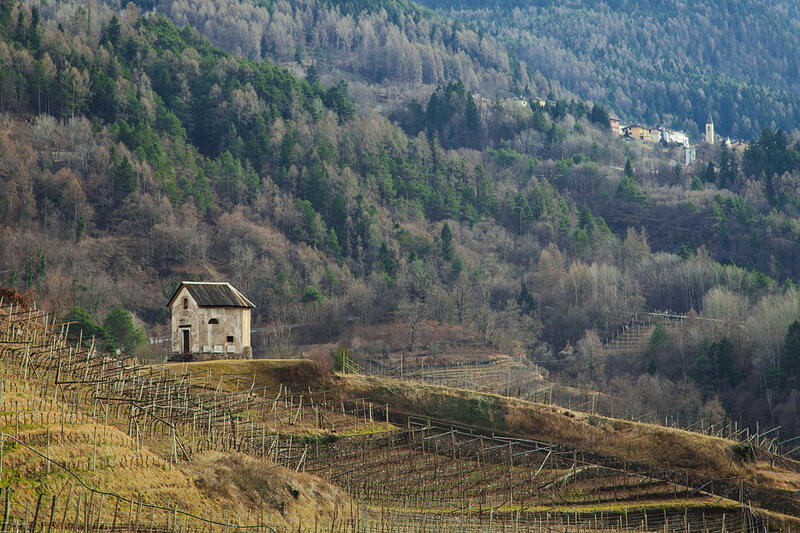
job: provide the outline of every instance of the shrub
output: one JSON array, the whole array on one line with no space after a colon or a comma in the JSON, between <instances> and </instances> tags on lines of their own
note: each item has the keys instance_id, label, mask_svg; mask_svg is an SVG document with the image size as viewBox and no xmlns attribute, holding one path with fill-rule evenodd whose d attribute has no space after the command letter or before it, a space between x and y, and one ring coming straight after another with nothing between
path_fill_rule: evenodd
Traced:
<instances>
[{"instance_id":1,"label":"shrub","mask_svg":"<svg viewBox=\"0 0 800 533\"><path fill-rule=\"evenodd\" d=\"M93 338L106 341L107 334L104 328L95 321L87 310L80 306L73 306L64 319L70 322L75 322L70 327L69 335L72 340L76 341L81 338L87 343Z\"/></svg>"},{"instance_id":2,"label":"shrub","mask_svg":"<svg viewBox=\"0 0 800 533\"><path fill-rule=\"evenodd\" d=\"M334 363L334 369L337 371L343 371L345 367L345 363L348 362L352 365L356 365L355 360L351 352L347 348L343 347L339 347L332 351L331 353Z\"/></svg>"},{"instance_id":3,"label":"shrub","mask_svg":"<svg viewBox=\"0 0 800 533\"><path fill-rule=\"evenodd\" d=\"M302 303L317 303L322 301L323 297L322 293L315 287L309 284L304 290L301 300Z\"/></svg>"},{"instance_id":4,"label":"shrub","mask_svg":"<svg viewBox=\"0 0 800 533\"><path fill-rule=\"evenodd\" d=\"M146 340L143 329L135 327L132 315L119 306L110 309L104 320L103 326L108 336L108 340L111 347L120 349L125 353L133 353L144 344Z\"/></svg>"}]
</instances>

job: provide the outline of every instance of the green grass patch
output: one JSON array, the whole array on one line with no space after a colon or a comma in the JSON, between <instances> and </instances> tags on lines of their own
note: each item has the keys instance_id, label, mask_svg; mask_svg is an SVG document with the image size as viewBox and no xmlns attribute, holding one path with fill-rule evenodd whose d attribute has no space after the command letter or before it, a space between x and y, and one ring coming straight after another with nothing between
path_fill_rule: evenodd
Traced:
<instances>
[{"instance_id":1,"label":"green grass patch","mask_svg":"<svg viewBox=\"0 0 800 533\"><path fill-rule=\"evenodd\" d=\"M518 512L533 512L575 514L619 513L655 510L671 512L688 510L721 511L737 510L741 508L740 504L734 501L725 499L715 500L676 499L672 500L621 503L617 502L610 502L606 504L590 504L586 505L570 504L561 506L541 505L526 506L516 505L504 505L496 507L490 505L484 506L473 506L465 509L457 508L442 508L426 507L412 508L396 506L369 507L407 511L430 514L459 514L463 512L476 514L488 512L492 509L495 514Z\"/></svg>"}]
</instances>

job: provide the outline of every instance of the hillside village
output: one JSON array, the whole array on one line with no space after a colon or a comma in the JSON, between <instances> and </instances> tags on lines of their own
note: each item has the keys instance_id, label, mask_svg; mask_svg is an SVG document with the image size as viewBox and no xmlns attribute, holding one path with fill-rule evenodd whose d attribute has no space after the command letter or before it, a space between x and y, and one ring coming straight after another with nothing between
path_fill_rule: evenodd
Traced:
<instances>
[{"instance_id":1,"label":"hillside village","mask_svg":"<svg viewBox=\"0 0 800 533\"><path fill-rule=\"evenodd\" d=\"M696 148L691 144L688 134L682 131L674 130L659 126L655 127L645 126L638 124L622 124L621 119L612 113L609 119L609 124L613 133L626 139L634 140L653 145L662 143L668 146L683 146L685 150L684 165L688 166L695 162L697 155ZM729 148L736 150L741 154L748 146L747 142L720 136L715 131L713 119L709 113L705 126L705 131L701 141L709 146L723 143Z\"/></svg>"},{"instance_id":2,"label":"hillside village","mask_svg":"<svg viewBox=\"0 0 800 533\"><path fill-rule=\"evenodd\" d=\"M667 146L684 148L684 158L682 162L686 167L696 162L697 154L696 146L692 145L690 138L686 132L672 129L662 126L649 126L636 123L625 123L613 112L609 112L608 126L613 134L626 140L638 141L645 144L652 145L662 144ZM556 105L556 101L536 96L528 98L520 96L502 99L492 99L482 95L474 95L477 107L485 114L491 105L498 103L506 109L520 108L524 109L536 106L543 109L549 106ZM725 144L728 148L736 151L741 155L750 144L746 141L724 137L716 133L713 118L709 112L704 128L704 133L699 142L709 145Z\"/></svg>"}]
</instances>

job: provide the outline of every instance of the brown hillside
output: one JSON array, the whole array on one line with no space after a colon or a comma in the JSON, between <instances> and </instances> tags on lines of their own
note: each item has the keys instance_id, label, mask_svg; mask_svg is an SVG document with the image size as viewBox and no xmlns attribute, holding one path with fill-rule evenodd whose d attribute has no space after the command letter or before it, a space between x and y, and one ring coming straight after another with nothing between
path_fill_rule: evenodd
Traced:
<instances>
[{"instance_id":1,"label":"brown hillside","mask_svg":"<svg viewBox=\"0 0 800 533\"><path fill-rule=\"evenodd\" d=\"M800 466L797 462L782 458L773 465L767 460L744 460L749 452L735 442L677 429L581 413L562 408L472 391L417 384L412 385L398 380L349 375L337 377L335 381L342 395L351 398L367 398L379 404L389 404L390 408L422 416L426 416L562 445L612 460L633 463L656 472L670 472L696 479L714 481L721 487L741 484L746 489L750 489L765 508L793 514L800 510L800 503L794 494L800 489Z\"/></svg>"},{"instance_id":2,"label":"brown hillside","mask_svg":"<svg viewBox=\"0 0 800 533\"><path fill-rule=\"evenodd\" d=\"M408 349L410 338L409 324L401 319L374 324L357 324L347 327L337 336L324 345L307 343L298 347L300 352L315 353L321 348L326 352L337 345L342 345L352 349L360 359L371 359L392 368L399 367L402 357L406 366L425 366L480 362L509 357L486 343L478 333L465 327L429 320L423 320L416 326L414 351Z\"/></svg>"},{"instance_id":3,"label":"brown hillside","mask_svg":"<svg viewBox=\"0 0 800 533\"><path fill-rule=\"evenodd\" d=\"M180 426L154 423L159 417L137 417L134 405L122 404L111 388L99 390L102 379L89 378L91 351L67 345L64 336L50 332L25 312L15 316L4 309L0 316L0 358L3 364L0 394L0 483L10 530L38 515L40 528L43 515L77 530L101 529L124 523L174 530L208 528L212 523L226 528L267 524L282 530L296 530L299 524L330 523L335 517L345 519L353 505L345 492L320 478L275 464L268 456L246 455L240 446L200 447ZM296 379L308 383L322 376L315 364L301 361L263 373L275 379ZM79 361L71 358L79 349L87 370L70 374L66 367ZM178 452L176 443L181 441L191 446L192 453ZM99 354L100 366L113 365L113 361ZM152 382L156 387L166 388L166 380ZM14 328L7 327L11 315ZM44 505L47 510L36 513Z\"/></svg>"},{"instance_id":4,"label":"brown hillside","mask_svg":"<svg viewBox=\"0 0 800 533\"><path fill-rule=\"evenodd\" d=\"M6 447L3 457L4 478L12 480L13 497L12 516L16 516L14 509L35 508L38 494L58 494L54 507L56 516L62 516L67 500L66 493L74 489L72 507L78 494L84 492L79 482L66 474L65 468L73 472L89 487L153 505L174 509L220 522L243 524L265 522L290 527L300 521L307 523L346 512L349 500L341 490L314 476L291 471L264 458L258 459L235 452L204 451L194 454L191 461L172 464L158 451L163 445L157 439L146 439L138 452L136 441L113 424L108 425L84 412L61 414L69 407L58 401L41 401L30 388L14 380L7 382L1 407L5 413L12 412L19 406L22 420L18 430L13 416L0 428L54 461L48 461L28 448L6 438ZM148 520L154 523L169 523L171 512L156 509L147 511ZM111 521L112 507L107 505L103 517Z\"/></svg>"}]
</instances>

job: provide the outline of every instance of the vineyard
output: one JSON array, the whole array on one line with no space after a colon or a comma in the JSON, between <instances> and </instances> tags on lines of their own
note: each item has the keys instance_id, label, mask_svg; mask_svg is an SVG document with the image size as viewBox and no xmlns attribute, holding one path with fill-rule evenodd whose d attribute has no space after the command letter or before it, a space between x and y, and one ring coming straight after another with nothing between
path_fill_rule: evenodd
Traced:
<instances>
[{"instance_id":1,"label":"vineyard","mask_svg":"<svg viewBox=\"0 0 800 533\"><path fill-rule=\"evenodd\" d=\"M758 490L738 479L706 479L690 471L661 470L564 445L418 415L369 397L348 395L340 378L328 378L307 361L213 362L152 367L98 352L90 338L69 343L69 324L53 324L48 314L0 303L0 499L3 531L286 531L727 531L788 530L793 519L750 506L759 502L782 513L796 514L798 501ZM783 476L800 476L796 463L777 457Z\"/></svg>"},{"instance_id":2,"label":"vineyard","mask_svg":"<svg viewBox=\"0 0 800 533\"><path fill-rule=\"evenodd\" d=\"M623 326L606 338L601 351L605 356L612 355L633 355L641 353L646 350L648 341L657 324L662 324L669 330L678 329L687 319L687 315L678 315L667 312L651 312L637 315ZM699 320L695 316L693 320Z\"/></svg>"},{"instance_id":3,"label":"vineyard","mask_svg":"<svg viewBox=\"0 0 800 533\"><path fill-rule=\"evenodd\" d=\"M541 369L535 366L515 361L507 356L497 356L486 360L438 365L434 366L414 365L390 367L379 365L371 360L362 365L363 371L375 375L450 387L461 388L510 396L521 397L528 391L542 387L546 382Z\"/></svg>"},{"instance_id":4,"label":"vineyard","mask_svg":"<svg viewBox=\"0 0 800 533\"><path fill-rule=\"evenodd\" d=\"M116 358L96 352L91 341L67 344L68 325L52 325L44 314L11 306L3 307L0 330L0 354L3 364L1 390L0 474L3 490L3 531L72 530L225 530L242 527L257 530L293 530L301 523L339 522L342 529L351 515L346 494L302 472L306 445L300 445L301 436L311 425L309 413L320 411L311 395L295 395L282 385L278 394L265 399L265 389L234 392L185 375L175 376L167 370L139 366L134 360ZM344 431L358 426L360 418L330 411L312 424L318 427L331 424ZM288 431L274 431L276 425L292 428Z\"/></svg>"},{"instance_id":5,"label":"vineyard","mask_svg":"<svg viewBox=\"0 0 800 533\"><path fill-rule=\"evenodd\" d=\"M532 531L544 527L601 529L718 530L725 520L727 531L744 530L762 524L762 520L734 501L692 488L689 483L644 475L622 465L607 466L592 462L575 451L541 442L507 437L477 434L469 429L410 417L406 429L383 435L350 440L333 444L311 462L308 468L346 487L351 496L367 504L373 514L395 516L401 508L407 521L411 510L417 510L416 520L444 521L486 527L491 523L506 528Z\"/></svg>"}]
</instances>

